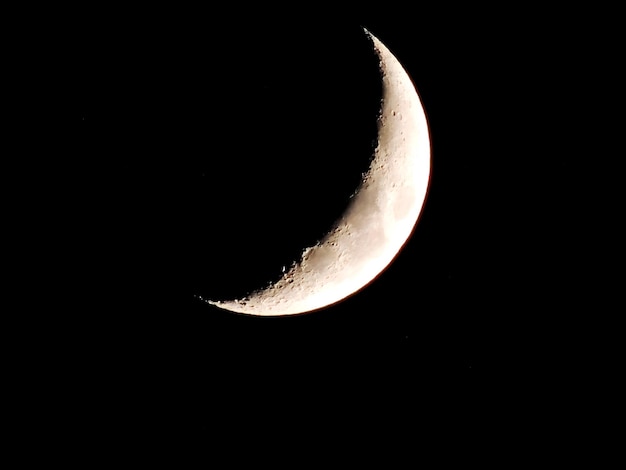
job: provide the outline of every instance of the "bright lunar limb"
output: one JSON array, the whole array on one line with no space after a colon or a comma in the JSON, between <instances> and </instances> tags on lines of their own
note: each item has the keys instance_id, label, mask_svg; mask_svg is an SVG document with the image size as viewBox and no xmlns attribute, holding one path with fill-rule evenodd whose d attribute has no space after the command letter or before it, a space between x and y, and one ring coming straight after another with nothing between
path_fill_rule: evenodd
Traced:
<instances>
[{"instance_id":1,"label":"bright lunar limb","mask_svg":"<svg viewBox=\"0 0 626 470\"><path fill-rule=\"evenodd\" d=\"M380 40L365 30L379 59L382 81L382 101L378 124L378 138L374 156L346 210L322 240L304 250L300 260L284 272L280 280L241 299L217 301L206 300L211 304L224 309L245 314L272 316L300 314L320 309L336 303L357 292L377 277L393 260L409 238L417 222L426 197L430 172L430 140L426 117L418 95L409 76L397 59Z\"/></svg>"}]
</instances>

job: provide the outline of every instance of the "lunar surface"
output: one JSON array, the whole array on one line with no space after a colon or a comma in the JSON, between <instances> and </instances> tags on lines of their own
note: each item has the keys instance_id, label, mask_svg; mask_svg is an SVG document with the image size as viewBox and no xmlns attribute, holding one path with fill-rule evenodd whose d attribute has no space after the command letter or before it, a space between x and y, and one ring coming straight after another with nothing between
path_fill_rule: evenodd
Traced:
<instances>
[{"instance_id":1,"label":"lunar surface","mask_svg":"<svg viewBox=\"0 0 626 470\"><path fill-rule=\"evenodd\" d=\"M343 214L330 229L326 236L313 246L304 249L301 258L285 271L279 280L240 299L226 300L206 300L209 304L235 312L247 314L272 316L302 314L332 305L354 294L375 279L394 259L413 232L426 198L430 171L430 142L427 122L421 102L408 74L396 58L383 43L366 30L380 63L382 82L382 100L378 123L378 137L373 159Z\"/></svg>"}]
</instances>

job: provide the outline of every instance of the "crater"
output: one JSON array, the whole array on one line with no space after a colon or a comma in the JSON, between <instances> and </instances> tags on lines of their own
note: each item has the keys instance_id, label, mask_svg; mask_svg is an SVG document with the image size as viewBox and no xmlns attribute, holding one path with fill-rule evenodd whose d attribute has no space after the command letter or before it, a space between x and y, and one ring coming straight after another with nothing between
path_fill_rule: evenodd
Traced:
<instances>
[{"instance_id":1,"label":"crater","mask_svg":"<svg viewBox=\"0 0 626 470\"><path fill-rule=\"evenodd\" d=\"M336 262L338 258L337 250L328 244L321 244L309 250L303 257L302 266L305 271L311 271L322 272L331 268Z\"/></svg>"}]
</instances>

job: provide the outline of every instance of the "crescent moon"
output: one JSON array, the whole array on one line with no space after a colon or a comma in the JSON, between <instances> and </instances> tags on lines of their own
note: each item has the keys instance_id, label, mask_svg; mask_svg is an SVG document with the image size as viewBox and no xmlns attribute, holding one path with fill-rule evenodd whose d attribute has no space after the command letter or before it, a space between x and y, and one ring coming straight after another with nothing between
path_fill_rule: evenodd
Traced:
<instances>
[{"instance_id":1,"label":"crescent moon","mask_svg":"<svg viewBox=\"0 0 626 470\"><path fill-rule=\"evenodd\" d=\"M410 237L418 220L427 194L430 172L430 141L427 120L418 94L409 76L398 60L380 40L365 29L378 57L382 80L382 99L378 122L378 137L373 159L343 214L318 243L304 250L299 261L286 271L278 281L241 299L227 300L206 300L209 304L235 312L252 315L275 316L301 314L324 308L337 303L354 294L370 283L390 265Z\"/></svg>"}]
</instances>

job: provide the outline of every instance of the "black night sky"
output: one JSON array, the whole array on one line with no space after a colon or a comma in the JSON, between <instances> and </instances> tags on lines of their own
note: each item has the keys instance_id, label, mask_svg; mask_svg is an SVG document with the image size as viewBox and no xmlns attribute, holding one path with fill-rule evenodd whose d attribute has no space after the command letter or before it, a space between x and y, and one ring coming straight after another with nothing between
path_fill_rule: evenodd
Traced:
<instances>
[{"instance_id":1,"label":"black night sky","mask_svg":"<svg viewBox=\"0 0 626 470\"><path fill-rule=\"evenodd\" d=\"M57 43L42 45L42 87L39 122L56 127L34 145L50 148L49 158L29 166L28 178L39 189L32 197L37 230L29 231L43 287L35 294L48 308L30 312L32 342L41 346L28 352L49 392L44 412L69 429L84 429L80 445L95 450L104 440L114 447L161 439L220 447L247 437L277 434L282 447L297 444L313 454L344 445L349 435L372 443L388 433L400 452L416 455L420 446L444 449L453 437L474 436L481 419L498 426L500 404L510 418L506 385L500 379L551 350L549 344L564 314L558 307L567 295L566 276L571 264L555 228L574 211L552 184L567 167L529 152L523 136L538 131L519 115L539 113L532 97L542 74L505 17L495 23L474 8L446 12L417 6L403 15L365 14L340 18L314 12L282 16L258 6L247 16L206 11L91 12ZM376 59L360 28L364 26L385 43L407 69L423 101L431 130L432 170L429 194L414 234L394 263L373 284L340 304L314 313L290 318L256 318L222 311L197 300L199 295L210 298L238 296L273 279L337 218L366 168L375 142L380 85Z\"/></svg>"}]
</instances>

